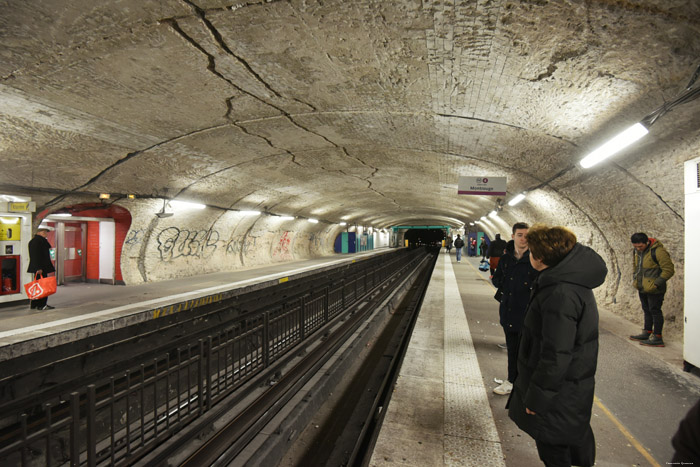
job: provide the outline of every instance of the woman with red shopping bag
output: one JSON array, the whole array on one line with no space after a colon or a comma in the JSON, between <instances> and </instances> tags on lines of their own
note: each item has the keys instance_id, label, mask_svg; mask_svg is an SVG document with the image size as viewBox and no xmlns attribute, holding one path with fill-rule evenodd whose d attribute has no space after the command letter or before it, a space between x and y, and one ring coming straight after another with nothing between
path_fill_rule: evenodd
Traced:
<instances>
[{"instance_id":1,"label":"woman with red shopping bag","mask_svg":"<svg viewBox=\"0 0 700 467\"><path fill-rule=\"evenodd\" d=\"M35 279L48 277L49 274L55 272L54 266L51 260L50 252L51 246L46 237L50 229L40 228L29 244L29 253L30 261L27 272L32 273ZM49 310L55 308L47 304L48 296L43 296L45 297L30 301L30 308L41 310Z\"/></svg>"}]
</instances>

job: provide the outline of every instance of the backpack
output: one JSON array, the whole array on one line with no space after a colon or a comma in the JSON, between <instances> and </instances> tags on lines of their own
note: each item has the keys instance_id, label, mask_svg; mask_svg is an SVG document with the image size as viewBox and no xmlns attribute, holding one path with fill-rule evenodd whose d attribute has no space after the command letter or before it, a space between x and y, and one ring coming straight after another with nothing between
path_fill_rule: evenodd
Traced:
<instances>
[{"instance_id":1,"label":"backpack","mask_svg":"<svg viewBox=\"0 0 700 467\"><path fill-rule=\"evenodd\" d=\"M489 270L490 266L489 262L487 260L483 259L480 263L478 268L482 271L486 271Z\"/></svg>"}]
</instances>

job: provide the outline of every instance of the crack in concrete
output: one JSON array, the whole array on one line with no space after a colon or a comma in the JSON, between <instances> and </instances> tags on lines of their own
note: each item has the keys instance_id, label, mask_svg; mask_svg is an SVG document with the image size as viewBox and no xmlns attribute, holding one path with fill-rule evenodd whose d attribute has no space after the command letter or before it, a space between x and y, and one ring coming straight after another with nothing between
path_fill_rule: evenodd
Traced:
<instances>
[{"instance_id":1,"label":"crack in concrete","mask_svg":"<svg viewBox=\"0 0 700 467\"><path fill-rule=\"evenodd\" d=\"M668 209L671 212L682 222L684 222L684 217L670 206L663 198L663 197L659 194L650 186L639 179L626 169L614 162L613 165L633 180L639 185L646 189L659 199L659 201L665 205Z\"/></svg>"},{"instance_id":2,"label":"crack in concrete","mask_svg":"<svg viewBox=\"0 0 700 467\"><path fill-rule=\"evenodd\" d=\"M279 156L281 154L271 154L273 155L268 155L249 160L232 165L215 171L201 177L181 189L172 198L176 198L188 190L195 185L209 178L232 169L239 167L246 164L258 162L265 159Z\"/></svg>"},{"instance_id":3,"label":"crack in concrete","mask_svg":"<svg viewBox=\"0 0 700 467\"><path fill-rule=\"evenodd\" d=\"M103 176L114 168L148 151L176 141L202 132L224 127L229 125L218 125L204 129L200 129L159 142L147 148L131 152L124 157L118 160L102 170L96 175L83 184L71 190L66 193L48 201L45 205L47 207L51 206L59 202L69 195L77 193L82 189L87 187L99 180Z\"/></svg>"},{"instance_id":4,"label":"crack in concrete","mask_svg":"<svg viewBox=\"0 0 700 467\"><path fill-rule=\"evenodd\" d=\"M206 11L195 4L190 0L181 0L190 6L194 10L195 14L205 25L214 38L216 43L225 53L234 58L260 83L268 90L278 98L282 98L281 94L270 86L270 84L265 81L259 73L257 73L247 61L233 52L224 41L223 37L212 23L206 17Z\"/></svg>"},{"instance_id":5,"label":"crack in concrete","mask_svg":"<svg viewBox=\"0 0 700 467\"><path fill-rule=\"evenodd\" d=\"M259 138L266 142L270 147L276 150L282 151L291 156L291 162L300 167L305 167L300 164L296 161L296 155L292 153L292 152L285 148L281 148L277 147L273 144L271 140L261 135L253 133L248 130L243 126L237 122L233 122L233 125L242 130L247 135Z\"/></svg>"},{"instance_id":6,"label":"crack in concrete","mask_svg":"<svg viewBox=\"0 0 700 467\"><path fill-rule=\"evenodd\" d=\"M137 267L144 283L148 282L147 270L145 265L146 255L146 251L149 244L151 236L161 218L154 216L145 230L142 242L139 251L137 262Z\"/></svg>"}]
</instances>

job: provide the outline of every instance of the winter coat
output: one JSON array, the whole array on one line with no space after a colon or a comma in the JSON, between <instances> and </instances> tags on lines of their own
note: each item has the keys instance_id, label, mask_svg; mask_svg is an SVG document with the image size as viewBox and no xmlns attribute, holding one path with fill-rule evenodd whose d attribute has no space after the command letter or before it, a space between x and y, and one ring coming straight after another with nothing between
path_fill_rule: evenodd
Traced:
<instances>
[{"instance_id":1,"label":"winter coat","mask_svg":"<svg viewBox=\"0 0 700 467\"><path fill-rule=\"evenodd\" d=\"M51 260L50 252L51 246L47 239L40 235L35 235L30 241L28 245L30 261L27 271L28 272L33 274L42 269L42 274L45 276L50 273L55 272L54 266Z\"/></svg>"},{"instance_id":2,"label":"winter coat","mask_svg":"<svg viewBox=\"0 0 700 467\"><path fill-rule=\"evenodd\" d=\"M535 439L545 443L563 445L576 445L581 441L589 426L593 401L598 348L598 311L592 289L601 285L605 280L607 269L603 260L594 250L577 243L562 261L555 266L541 271L533 286L532 294L522 329L517 363L518 373L509 403L509 416L520 428ZM537 414L533 415L526 414L526 407Z\"/></svg>"},{"instance_id":3,"label":"winter coat","mask_svg":"<svg viewBox=\"0 0 700 467\"><path fill-rule=\"evenodd\" d=\"M530 265L528 249L519 260L515 257L512 250L507 250L500 260L492 279L493 284L498 288L501 297L499 307L500 323L508 332L520 332L522 326L530 296L532 285L539 272Z\"/></svg>"},{"instance_id":4,"label":"winter coat","mask_svg":"<svg viewBox=\"0 0 700 467\"><path fill-rule=\"evenodd\" d=\"M666 292L666 282L675 274L674 265L668 253L661 242L650 237L650 245L641 253L634 249L633 262L633 286L643 293L654 294L662 294ZM653 256L657 256L655 262Z\"/></svg>"},{"instance_id":5,"label":"winter coat","mask_svg":"<svg viewBox=\"0 0 700 467\"><path fill-rule=\"evenodd\" d=\"M464 242L463 241L460 236L460 238L457 238L454 242L454 246L457 248L461 248L464 246Z\"/></svg>"},{"instance_id":6,"label":"winter coat","mask_svg":"<svg viewBox=\"0 0 700 467\"><path fill-rule=\"evenodd\" d=\"M491 242L488 248L486 256L489 257L500 257L503 255L507 245L507 243L504 239L497 238Z\"/></svg>"}]
</instances>

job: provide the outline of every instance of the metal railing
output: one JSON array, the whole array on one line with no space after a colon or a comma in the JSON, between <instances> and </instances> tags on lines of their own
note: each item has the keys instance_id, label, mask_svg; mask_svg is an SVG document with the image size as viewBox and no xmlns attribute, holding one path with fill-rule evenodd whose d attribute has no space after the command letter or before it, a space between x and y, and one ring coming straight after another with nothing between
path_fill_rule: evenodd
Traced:
<instances>
[{"instance_id":1,"label":"metal railing","mask_svg":"<svg viewBox=\"0 0 700 467\"><path fill-rule=\"evenodd\" d=\"M136 363L128 370L74 390L65 396L37 404L33 409L13 414L0 414L1 418L15 417L16 422L0 432L0 464L26 466L77 465L130 465L269 366L302 341L357 302L392 275L410 269L419 256L413 253L392 256L384 263L350 271L349 276L335 282L321 284L318 288L287 299L270 307L228 323L215 333L173 349L159 357Z\"/></svg>"}]
</instances>

